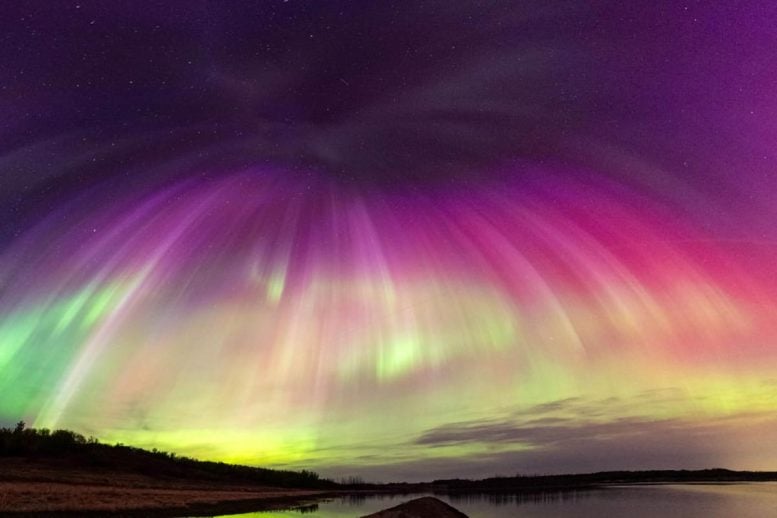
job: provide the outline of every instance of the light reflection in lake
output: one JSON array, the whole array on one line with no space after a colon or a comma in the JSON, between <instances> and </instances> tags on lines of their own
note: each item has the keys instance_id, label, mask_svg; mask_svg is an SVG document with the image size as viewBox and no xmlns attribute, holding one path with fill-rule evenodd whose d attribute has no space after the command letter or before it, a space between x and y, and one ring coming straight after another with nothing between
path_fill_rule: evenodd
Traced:
<instances>
[{"instance_id":1,"label":"light reflection in lake","mask_svg":"<svg viewBox=\"0 0 777 518\"><path fill-rule=\"evenodd\" d=\"M471 518L505 518L518 516L522 518L598 518L602 516L640 518L679 516L686 518L760 518L777 515L777 483L763 483L715 484L677 484L630 486L616 486L594 490L538 493L534 494L483 494L433 495L462 511ZM230 516L230 518L272 518L309 516L313 518L353 518L376 512L429 493L408 495L355 495L327 500L290 510L258 512Z\"/></svg>"}]
</instances>

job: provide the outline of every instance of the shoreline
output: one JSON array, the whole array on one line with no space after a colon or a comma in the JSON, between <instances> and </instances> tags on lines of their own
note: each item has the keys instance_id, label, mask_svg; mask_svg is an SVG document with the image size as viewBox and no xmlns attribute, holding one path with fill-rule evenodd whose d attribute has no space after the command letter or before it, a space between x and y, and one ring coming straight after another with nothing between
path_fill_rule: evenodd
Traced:
<instances>
[{"instance_id":1,"label":"shoreline","mask_svg":"<svg viewBox=\"0 0 777 518\"><path fill-rule=\"evenodd\" d=\"M0 482L0 517L32 517L77 517L81 516L98 517L147 517L159 518L189 516L209 516L285 509L314 505L324 499L343 495L325 491L290 490L270 491L231 490L219 488L213 489L163 489L131 488L113 485L97 486L84 486L77 484L28 483L24 484L23 496L19 498L19 491L6 491L11 484ZM102 501L91 504L82 501L90 498L94 499L95 495L102 495ZM68 486L70 491L51 491L52 486ZM163 502L153 500L160 494L168 498ZM30 504L27 495L38 504Z\"/></svg>"},{"instance_id":2,"label":"shoreline","mask_svg":"<svg viewBox=\"0 0 777 518\"><path fill-rule=\"evenodd\" d=\"M73 507L58 509L24 509L12 510L2 503L5 495L0 495L0 517L104 517L108 518L129 517L169 518L185 516L199 517L279 510L291 510L319 504L324 501L335 498L362 497L367 498L380 495L405 496L409 498L421 495L445 496L484 495L512 495L529 497L542 494L561 494L579 491L584 492L614 488L674 485L730 485L749 484L766 481L750 480L721 480L717 481L704 481L648 482L597 484L582 486L535 488L523 488L491 490L461 490L443 491L419 487L410 491L390 489L369 490L313 491L288 490L282 495L269 491L266 496L243 490L225 491L221 489L199 490L200 495L207 497L228 493L238 498L221 500L187 501L184 494L193 490L170 490L171 492L180 491L182 500L169 505L130 507L106 509L84 507L80 508ZM52 484L41 482L28 484L32 486ZM122 489L116 486L104 486L105 489ZM80 484L70 484L75 489ZM142 488L123 488L129 490Z\"/></svg>"}]
</instances>

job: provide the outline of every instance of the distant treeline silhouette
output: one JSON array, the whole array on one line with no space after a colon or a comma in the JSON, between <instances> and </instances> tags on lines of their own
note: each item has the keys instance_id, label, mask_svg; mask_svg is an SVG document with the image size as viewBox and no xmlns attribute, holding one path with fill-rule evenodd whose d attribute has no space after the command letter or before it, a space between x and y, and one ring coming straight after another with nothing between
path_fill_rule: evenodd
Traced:
<instances>
[{"instance_id":1,"label":"distant treeline silhouette","mask_svg":"<svg viewBox=\"0 0 777 518\"><path fill-rule=\"evenodd\" d=\"M159 477L170 477L195 480L208 480L231 483L246 483L301 488L330 488L338 486L335 482L322 478L315 472L304 470L300 471L278 470L198 460L154 449L150 451L121 444L111 445L102 443L94 437L87 438L71 430L55 430L27 428L22 420L14 428L0 427L0 457L20 457L51 460L63 467L90 469L107 468Z\"/></svg>"},{"instance_id":2,"label":"distant treeline silhouette","mask_svg":"<svg viewBox=\"0 0 777 518\"><path fill-rule=\"evenodd\" d=\"M429 482L410 483L406 482L376 483L365 482L358 478L342 479L340 485L342 489L373 491L382 491L400 494L408 494L420 492L431 492L438 495L495 494L509 495L522 494L557 493L593 489L608 485L668 483L696 483L777 481L777 472L769 471L737 471L720 468L713 469L689 470L612 471L577 474L497 476L483 479L440 479Z\"/></svg>"},{"instance_id":3,"label":"distant treeline silhouette","mask_svg":"<svg viewBox=\"0 0 777 518\"><path fill-rule=\"evenodd\" d=\"M634 471L612 471L577 474L547 475L523 475L494 477L478 480L457 479L435 480L431 484L438 488L444 488L450 491L497 491L535 489L545 490L562 489L576 489L602 485L617 484L681 483L686 482L734 482L757 481L777 481L777 472L763 471L736 471L720 468L697 470L656 470Z\"/></svg>"}]
</instances>

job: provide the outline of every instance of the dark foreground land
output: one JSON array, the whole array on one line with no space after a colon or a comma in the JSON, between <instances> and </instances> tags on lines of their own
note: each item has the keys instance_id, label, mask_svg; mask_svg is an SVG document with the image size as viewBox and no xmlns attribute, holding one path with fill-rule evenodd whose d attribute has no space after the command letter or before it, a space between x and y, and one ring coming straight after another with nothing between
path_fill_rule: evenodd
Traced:
<instances>
[{"instance_id":1,"label":"dark foreground land","mask_svg":"<svg viewBox=\"0 0 777 518\"><path fill-rule=\"evenodd\" d=\"M0 516L22 513L67 515L176 516L208 515L243 512L302 504L336 489L337 485L309 471L284 471L201 461L157 451L149 451L122 445L107 445L66 430L55 431L28 429L21 423L14 429L0 429Z\"/></svg>"},{"instance_id":2,"label":"dark foreground land","mask_svg":"<svg viewBox=\"0 0 777 518\"><path fill-rule=\"evenodd\" d=\"M339 484L307 471L283 471L196 460L156 451L148 451L127 446L102 444L69 431L34 430L17 425L16 429L0 429L0 517L24 514L67 516L202 516L294 507L312 503L327 496L346 495L433 493L437 495L475 493L531 494L551 492L576 491L628 484L691 483L727 483L761 481L777 481L777 472L748 472L719 469L704 470L626 471L565 475L498 477L479 480L449 479L423 483L368 484L364 483ZM413 506L435 505L426 500Z\"/></svg>"},{"instance_id":3,"label":"dark foreground land","mask_svg":"<svg viewBox=\"0 0 777 518\"><path fill-rule=\"evenodd\" d=\"M237 479L233 480L197 472L182 475L150 474L122 465L77 467L71 458L44 459L43 458L0 458L0 516L19 513L51 514L76 516L117 514L123 516L182 516L224 514L285 507L307 503L325 494L326 489L286 487Z\"/></svg>"}]
</instances>

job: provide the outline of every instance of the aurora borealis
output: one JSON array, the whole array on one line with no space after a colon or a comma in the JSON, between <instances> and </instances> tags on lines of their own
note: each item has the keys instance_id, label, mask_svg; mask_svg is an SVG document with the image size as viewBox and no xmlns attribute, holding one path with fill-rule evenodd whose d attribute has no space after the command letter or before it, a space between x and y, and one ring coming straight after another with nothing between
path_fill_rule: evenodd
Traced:
<instances>
[{"instance_id":1,"label":"aurora borealis","mask_svg":"<svg viewBox=\"0 0 777 518\"><path fill-rule=\"evenodd\" d=\"M94 2L36 2L11 8L0 24L5 44L0 63L0 422L67 428L112 441L210 459L316 470L327 476L357 475L376 480L615 469L696 468L775 469L777 459L777 203L777 105L776 6L749 1L735 7L659 2L495 2L488 9L471 2L279 2L177 2L133 7Z\"/></svg>"}]
</instances>

